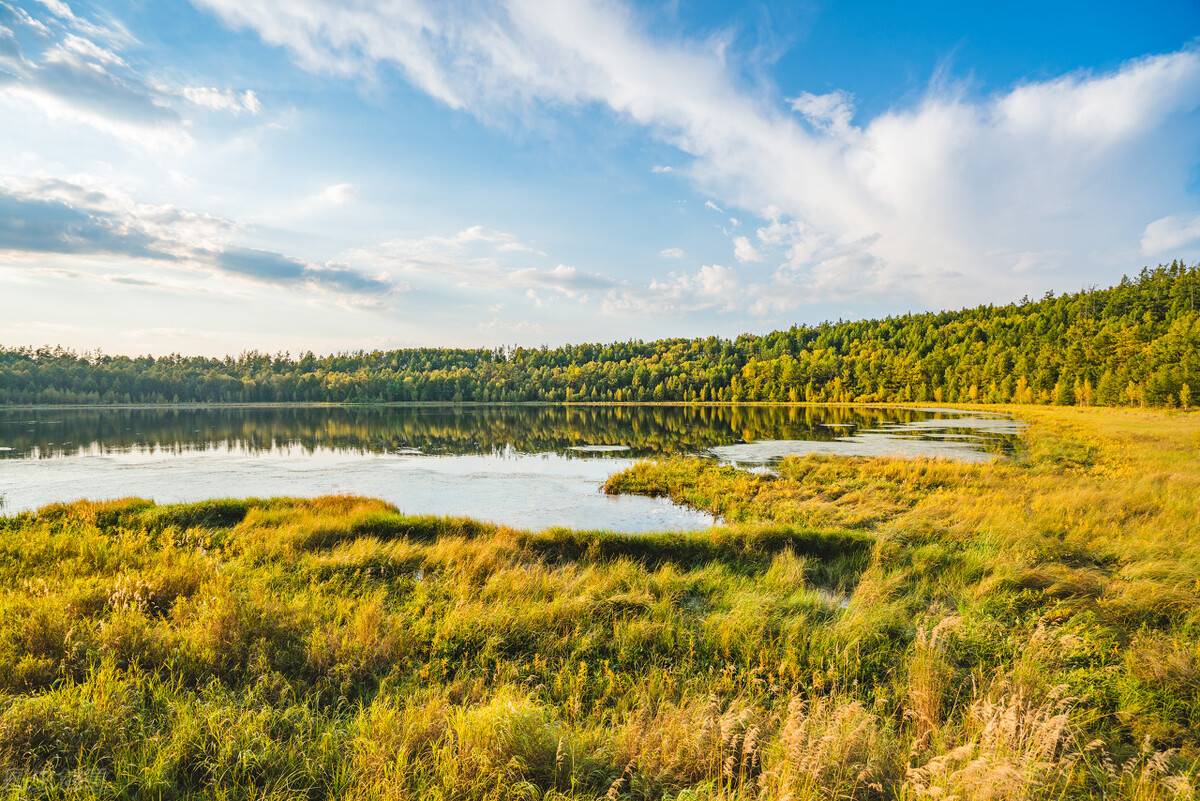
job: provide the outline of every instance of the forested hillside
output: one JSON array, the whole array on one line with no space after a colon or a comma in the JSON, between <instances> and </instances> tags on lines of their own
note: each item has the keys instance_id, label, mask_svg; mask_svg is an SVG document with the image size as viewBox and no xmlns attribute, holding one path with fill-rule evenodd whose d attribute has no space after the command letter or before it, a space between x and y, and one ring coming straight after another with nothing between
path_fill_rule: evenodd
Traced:
<instances>
[{"instance_id":1,"label":"forested hillside","mask_svg":"<svg viewBox=\"0 0 1200 801\"><path fill-rule=\"evenodd\" d=\"M557 348L415 349L298 357L250 352L222 359L173 355L159 358L80 354L60 348L0 348L0 403L547 401L666 401L956 402L1187 406L1200 382L1200 267L1173 262L1122 280L1118 286L1000 306L796 327L760 336L570 345Z\"/></svg>"}]
</instances>

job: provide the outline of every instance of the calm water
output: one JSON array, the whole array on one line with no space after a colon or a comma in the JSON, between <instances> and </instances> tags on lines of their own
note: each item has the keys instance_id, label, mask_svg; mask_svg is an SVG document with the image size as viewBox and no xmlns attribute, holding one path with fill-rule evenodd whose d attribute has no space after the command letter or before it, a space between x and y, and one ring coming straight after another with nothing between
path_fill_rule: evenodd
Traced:
<instances>
[{"instance_id":1,"label":"calm water","mask_svg":"<svg viewBox=\"0 0 1200 801\"><path fill-rule=\"evenodd\" d=\"M533 529L554 525L633 531L705 528L713 518L660 499L604 496L597 488L607 477L643 457L692 453L741 465L765 467L787 454L816 452L858 455L926 455L982 461L1011 451L1018 443L1019 425L1007 417L931 410L829 409L765 407L551 407L425 406L393 408L281 408L28 410L0 412L0 493L7 514L59 501L135 496L170 502L233 496L313 495L346 492L383 498L406 512L462 515Z\"/></svg>"}]
</instances>

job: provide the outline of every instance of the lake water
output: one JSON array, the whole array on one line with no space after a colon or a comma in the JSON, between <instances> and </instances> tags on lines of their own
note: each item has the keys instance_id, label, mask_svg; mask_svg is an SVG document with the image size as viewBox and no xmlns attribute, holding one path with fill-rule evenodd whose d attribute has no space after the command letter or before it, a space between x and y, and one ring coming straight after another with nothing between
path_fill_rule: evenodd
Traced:
<instances>
[{"instance_id":1,"label":"lake water","mask_svg":"<svg viewBox=\"0 0 1200 801\"><path fill-rule=\"evenodd\" d=\"M791 453L932 456L978 461L1009 453L1018 443L1020 424L1005 416L922 409L758 407L570 406L460 406L398 407L277 407L0 410L0 495L6 515L79 498L149 497L161 503L228 497L353 493L381 498L412 514L462 515L533 530L555 525L634 532L707 528L712 517L661 499L605 496L598 488L607 477L645 457L692 454L760 469Z\"/></svg>"}]
</instances>

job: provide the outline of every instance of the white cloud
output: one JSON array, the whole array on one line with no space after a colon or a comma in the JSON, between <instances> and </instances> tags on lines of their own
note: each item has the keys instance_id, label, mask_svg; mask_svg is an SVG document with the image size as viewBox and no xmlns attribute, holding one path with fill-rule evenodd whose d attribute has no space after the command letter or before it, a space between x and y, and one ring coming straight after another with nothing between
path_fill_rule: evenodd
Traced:
<instances>
[{"instance_id":1,"label":"white cloud","mask_svg":"<svg viewBox=\"0 0 1200 801\"><path fill-rule=\"evenodd\" d=\"M46 61L51 62L68 60L73 56L78 56L95 63L118 67L127 67L126 61L112 51L96 44L90 40L73 34L67 34L59 44L50 49L46 56Z\"/></svg>"},{"instance_id":2,"label":"white cloud","mask_svg":"<svg viewBox=\"0 0 1200 801\"><path fill-rule=\"evenodd\" d=\"M652 172L656 174L661 174L670 173L674 172L674 168L670 166L664 165L656 165L652 167Z\"/></svg>"},{"instance_id":3,"label":"white cloud","mask_svg":"<svg viewBox=\"0 0 1200 801\"><path fill-rule=\"evenodd\" d=\"M838 90L827 94L819 95L804 92L790 101L792 109L800 113L816 128L838 135L844 135L850 131L850 124L854 115L853 96L845 91Z\"/></svg>"},{"instance_id":4,"label":"white cloud","mask_svg":"<svg viewBox=\"0 0 1200 801\"><path fill-rule=\"evenodd\" d=\"M736 274L733 269L714 264L701 267L694 279L693 283L700 295L711 298L727 298L731 301L738 285Z\"/></svg>"},{"instance_id":5,"label":"white cloud","mask_svg":"<svg viewBox=\"0 0 1200 801\"><path fill-rule=\"evenodd\" d=\"M313 198L319 202L336 205L342 205L353 201L357 195L357 189L353 184L347 183L340 183L327 186Z\"/></svg>"},{"instance_id":6,"label":"white cloud","mask_svg":"<svg viewBox=\"0 0 1200 801\"><path fill-rule=\"evenodd\" d=\"M505 273L496 277L492 284L496 286L527 288L528 293L533 293L535 288L552 290L572 298L586 299L588 291L613 289L616 285L616 281L598 274L583 272L574 267L560 264L551 270L539 270L535 268L524 268Z\"/></svg>"},{"instance_id":7,"label":"white cloud","mask_svg":"<svg viewBox=\"0 0 1200 801\"><path fill-rule=\"evenodd\" d=\"M677 259L684 258L686 254L684 250L680 248L675 247L673 248L667 248L660 251L660 257L667 259Z\"/></svg>"},{"instance_id":8,"label":"white cloud","mask_svg":"<svg viewBox=\"0 0 1200 801\"><path fill-rule=\"evenodd\" d=\"M185 87L181 93L184 97L195 105L214 110L231 112L235 114L248 113L256 116L261 110L261 104L256 94L250 90L240 93L230 90L223 90L211 87Z\"/></svg>"},{"instance_id":9,"label":"white cloud","mask_svg":"<svg viewBox=\"0 0 1200 801\"><path fill-rule=\"evenodd\" d=\"M762 255L749 240L747 236L738 236L733 239L735 257L738 261L743 263L752 262L760 262L764 260Z\"/></svg>"},{"instance_id":10,"label":"white cloud","mask_svg":"<svg viewBox=\"0 0 1200 801\"><path fill-rule=\"evenodd\" d=\"M74 20L75 16L69 5L61 0L37 0L44 6L57 16Z\"/></svg>"},{"instance_id":11,"label":"white cloud","mask_svg":"<svg viewBox=\"0 0 1200 801\"><path fill-rule=\"evenodd\" d=\"M618 316L657 317L662 316L679 316L701 311L714 310L726 312L740 310L744 296L735 270L716 264L702 266L695 274L671 274L665 279L653 279L647 286L626 284L614 288L607 294L602 307L605 313Z\"/></svg>"},{"instance_id":12,"label":"white cloud","mask_svg":"<svg viewBox=\"0 0 1200 801\"><path fill-rule=\"evenodd\" d=\"M718 213L724 213L724 209L718 206L714 201L710 200L706 200L705 207L709 209Z\"/></svg>"},{"instance_id":13,"label":"white cloud","mask_svg":"<svg viewBox=\"0 0 1200 801\"><path fill-rule=\"evenodd\" d=\"M1177 251L1186 250L1190 256L1200 247L1200 214L1194 215L1177 215L1161 218L1147 225L1141 239L1141 249L1144 254L1151 257L1164 256L1169 259L1181 254Z\"/></svg>"}]
</instances>

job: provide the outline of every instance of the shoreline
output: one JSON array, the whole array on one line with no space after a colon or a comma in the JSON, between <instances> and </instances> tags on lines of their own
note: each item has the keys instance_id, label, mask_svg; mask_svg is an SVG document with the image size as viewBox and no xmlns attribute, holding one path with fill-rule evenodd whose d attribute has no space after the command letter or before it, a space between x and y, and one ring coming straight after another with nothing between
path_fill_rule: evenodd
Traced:
<instances>
[{"instance_id":1,"label":"shoreline","mask_svg":"<svg viewBox=\"0 0 1200 801\"><path fill-rule=\"evenodd\" d=\"M917 411L958 413L967 412L1010 414L1010 409L1039 408L1041 404L948 404L928 405L917 402L895 403L832 403L765 401L726 402L706 401L509 401L398 401L394 402L260 402L202 402L103 404L14 404L0 406L0 411L190 409L389 408L535 407L574 407L727 408L750 407L785 408L849 408L904 409ZM1077 407L1084 408L1124 409L1137 410L1132 407Z\"/></svg>"}]
</instances>

